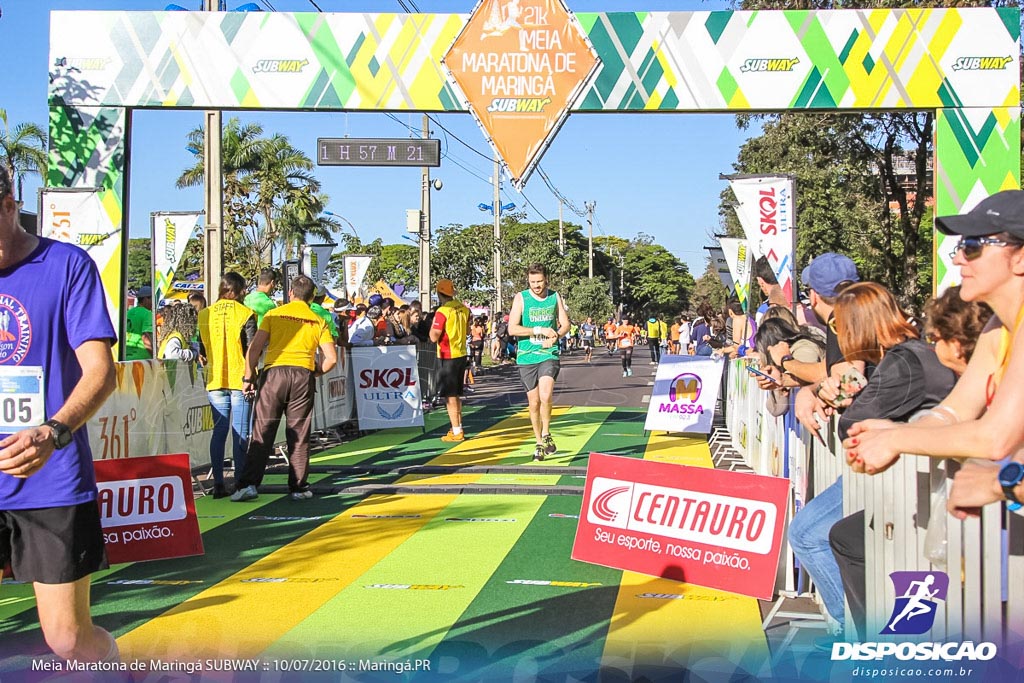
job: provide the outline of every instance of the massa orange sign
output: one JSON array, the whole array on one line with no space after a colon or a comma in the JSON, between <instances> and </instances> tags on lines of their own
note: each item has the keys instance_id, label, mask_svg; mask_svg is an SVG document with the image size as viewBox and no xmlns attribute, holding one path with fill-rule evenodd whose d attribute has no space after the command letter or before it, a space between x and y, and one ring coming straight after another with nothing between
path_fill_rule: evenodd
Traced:
<instances>
[{"instance_id":1,"label":"massa orange sign","mask_svg":"<svg viewBox=\"0 0 1024 683\"><path fill-rule=\"evenodd\" d=\"M598 63L597 58L574 17L560 0L482 0L444 58L445 65L467 99L468 106L506 164L515 183L521 186Z\"/></svg>"}]
</instances>

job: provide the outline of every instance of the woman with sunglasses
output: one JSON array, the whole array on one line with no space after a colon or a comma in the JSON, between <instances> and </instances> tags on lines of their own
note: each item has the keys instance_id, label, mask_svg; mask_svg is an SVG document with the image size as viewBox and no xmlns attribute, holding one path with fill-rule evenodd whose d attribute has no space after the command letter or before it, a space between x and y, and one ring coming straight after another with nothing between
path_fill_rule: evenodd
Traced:
<instances>
[{"instance_id":1,"label":"woman with sunglasses","mask_svg":"<svg viewBox=\"0 0 1024 683\"><path fill-rule=\"evenodd\" d=\"M977 343L975 351L950 395L914 425L897 425L885 420L869 420L853 425L843 443L853 470L875 474L889 468L902 452L938 457L974 457L997 461L1015 453L1024 442L1024 420L1020 420L1020 408L1024 403L1024 335L1019 333L1024 314L1024 191L1010 189L989 197L967 214L937 218L936 223L942 233L962 236L952 254L954 264L959 267L962 280L960 295L963 300L985 302L994 312Z\"/></svg>"}]
</instances>

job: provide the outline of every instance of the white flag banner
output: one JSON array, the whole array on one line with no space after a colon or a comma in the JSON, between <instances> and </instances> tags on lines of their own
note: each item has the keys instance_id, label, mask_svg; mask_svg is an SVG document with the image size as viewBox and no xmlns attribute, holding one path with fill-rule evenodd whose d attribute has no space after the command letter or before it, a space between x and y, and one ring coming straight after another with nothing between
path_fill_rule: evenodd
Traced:
<instances>
[{"instance_id":1,"label":"white flag banner","mask_svg":"<svg viewBox=\"0 0 1024 683\"><path fill-rule=\"evenodd\" d=\"M689 432L710 433L723 372L723 365L721 360L710 360L704 357L664 355L658 365L644 429L648 431Z\"/></svg>"},{"instance_id":2,"label":"white flag banner","mask_svg":"<svg viewBox=\"0 0 1024 683\"><path fill-rule=\"evenodd\" d=\"M746 240L734 238L720 238L719 243L735 286L737 297L746 311L749 293L750 275L752 264L751 254Z\"/></svg>"},{"instance_id":3,"label":"white flag banner","mask_svg":"<svg viewBox=\"0 0 1024 683\"><path fill-rule=\"evenodd\" d=\"M357 347L350 350L355 385L356 409L360 430L424 426L421 386L419 379L415 346L382 346L378 347Z\"/></svg>"},{"instance_id":4,"label":"white flag banner","mask_svg":"<svg viewBox=\"0 0 1024 683\"><path fill-rule=\"evenodd\" d=\"M312 279L315 283L326 287L325 279L326 269L336 244L322 244L320 245L308 245L303 247L302 271Z\"/></svg>"},{"instance_id":5,"label":"white flag banner","mask_svg":"<svg viewBox=\"0 0 1024 683\"><path fill-rule=\"evenodd\" d=\"M352 300L359 296L362 288L364 279L373 256L355 255L344 256L343 263L345 278L345 290L348 298Z\"/></svg>"},{"instance_id":6,"label":"white flag banner","mask_svg":"<svg viewBox=\"0 0 1024 683\"><path fill-rule=\"evenodd\" d=\"M758 259L762 254L757 250L760 246L759 231L757 224L750 219L745 211L737 204L734 208L745 235L748 247L753 259Z\"/></svg>"},{"instance_id":7,"label":"white flag banner","mask_svg":"<svg viewBox=\"0 0 1024 683\"><path fill-rule=\"evenodd\" d=\"M734 285L733 279L722 248L718 247L708 247L709 255L722 283L727 290L732 290Z\"/></svg>"},{"instance_id":8,"label":"white flag banner","mask_svg":"<svg viewBox=\"0 0 1024 683\"><path fill-rule=\"evenodd\" d=\"M744 228L749 240L749 247L757 257L762 255L767 258L788 301L793 301L794 275L793 232L796 228L795 201L795 182L793 178L778 176L751 176L730 179L730 185L740 205L736 212L742 217L747 216Z\"/></svg>"},{"instance_id":9,"label":"white flag banner","mask_svg":"<svg viewBox=\"0 0 1024 683\"><path fill-rule=\"evenodd\" d=\"M154 273L153 286L153 301L158 303L165 298L173 287L174 277L177 266L195 229L201 212L155 212L151 214L152 252Z\"/></svg>"}]
</instances>

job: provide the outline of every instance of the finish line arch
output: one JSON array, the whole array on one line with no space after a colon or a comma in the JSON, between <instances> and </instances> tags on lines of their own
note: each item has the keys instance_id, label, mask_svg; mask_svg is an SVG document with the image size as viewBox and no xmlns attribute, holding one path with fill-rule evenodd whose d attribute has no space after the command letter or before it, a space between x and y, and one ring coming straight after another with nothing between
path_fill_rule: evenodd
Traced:
<instances>
[{"instance_id":1,"label":"finish line arch","mask_svg":"<svg viewBox=\"0 0 1024 683\"><path fill-rule=\"evenodd\" d=\"M935 110L935 212L941 215L957 213L993 192L1020 187L1020 14L1018 8L580 13L574 15L599 60L567 112L707 112ZM95 227L110 241L98 261L112 315L119 321L124 298L131 115L134 109L470 112L441 61L471 17L467 14L130 12L52 12L49 99L50 159L47 186L62 188L98 188L105 225ZM934 245L935 283L941 287L952 282L951 262L938 234Z\"/></svg>"}]
</instances>

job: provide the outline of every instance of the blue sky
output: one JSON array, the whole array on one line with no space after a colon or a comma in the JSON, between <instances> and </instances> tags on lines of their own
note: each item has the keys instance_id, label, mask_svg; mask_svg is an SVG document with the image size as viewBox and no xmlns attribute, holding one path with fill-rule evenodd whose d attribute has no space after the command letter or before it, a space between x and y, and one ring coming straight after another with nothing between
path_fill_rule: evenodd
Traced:
<instances>
[{"instance_id":1,"label":"blue sky","mask_svg":"<svg viewBox=\"0 0 1024 683\"><path fill-rule=\"evenodd\" d=\"M725 184L717 176L730 171L739 147L751 133L737 130L733 116L724 114L571 114L539 163L555 187L581 210L587 201L596 201L595 243L604 233L630 237L645 232L689 265L695 276L704 271L707 235L718 227L718 196ZM0 106L7 109L10 123L29 121L45 126L50 10L163 10L168 0L0 0L0 59L5 66L0 74ZM151 211L202 210L202 189L178 190L173 185L180 172L195 162L185 147L186 132L202 124L201 112L136 111L133 120L130 196L130 236L147 236ZM380 236L387 243L399 243L405 233L405 209L420 208L420 169L318 167L315 171L331 201L327 209L348 219L365 242ZM435 228L450 223L470 224L491 221L476 205L493 201L491 150L471 115L462 113L431 115L472 150L434 125L431 136L441 138L444 158L431 177L443 179L444 189L432 192L432 223ZM316 137L406 137L410 127L420 131L421 114L333 113L224 113L225 121L232 116L262 123L267 134L282 133L314 159ZM573 11L710 10L726 8L725 2L689 0L569 0L568 5ZM507 180L503 184L503 200L526 208L529 220L558 219L558 201L535 172L520 195ZM324 11L373 12L403 12L398 0L314 0ZM470 13L474 0L413 0L422 13ZM310 0L268 0L277 11L316 11ZM26 204L33 208L39 178L30 178L25 187ZM565 220L586 226L585 221L566 209ZM201 0L176 0L179 5L198 8ZM229 8L242 4L242 0L228 0Z\"/></svg>"}]
</instances>

